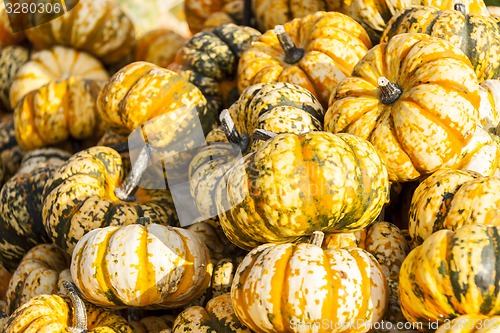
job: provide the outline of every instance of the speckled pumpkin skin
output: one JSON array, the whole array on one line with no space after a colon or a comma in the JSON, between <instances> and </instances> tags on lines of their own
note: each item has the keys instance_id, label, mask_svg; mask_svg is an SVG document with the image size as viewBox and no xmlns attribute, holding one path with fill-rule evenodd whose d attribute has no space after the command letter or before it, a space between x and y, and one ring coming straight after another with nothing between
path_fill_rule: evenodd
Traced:
<instances>
[{"instance_id":1,"label":"speckled pumpkin skin","mask_svg":"<svg viewBox=\"0 0 500 333\"><path fill-rule=\"evenodd\" d=\"M492 301L498 299L500 287L496 274L498 264L492 259L497 257L500 250L498 227L474 224L462 226L455 231L447 230L439 230L426 239L423 244L412 250L406 258L401 268L399 289L401 305L404 316L411 322L422 322L424 329L430 321L443 323L445 319L451 319L461 314L482 315L494 315L500 311L498 302Z\"/></svg>"},{"instance_id":2,"label":"speckled pumpkin skin","mask_svg":"<svg viewBox=\"0 0 500 333\"><path fill-rule=\"evenodd\" d=\"M170 192L166 190L148 190L139 188L135 195L136 201L126 202L120 201L114 194L115 188L121 184L127 172L123 163L122 158L115 150L107 147L93 147L75 154L59 168L47 182L44 188L45 201L42 210L42 217L44 226L51 240L71 254L78 240L89 231L100 227L124 225L135 223L139 217L150 217L152 223L169 224L177 224L177 218Z\"/></svg>"},{"instance_id":3,"label":"speckled pumpkin skin","mask_svg":"<svg viewBox=\"0 0 500 333\"><path fill-rule=\"evenodd\" d=\"M28 250L34 246L43 243L48 243L49 239L42 223L43 188L45 184L59 166L70 157L69 153L56 149L42 149L33 151L25 155L17 173L4 184L0 191L0 232L2 236L0 240L0 259L9 270L14 270Z\"/></svg>"},{"instance_id":4,"label":"speckled pumpkin skin","mask_svg":"<svg viewBox=\"0 0 500 333\"><path fill-rule=\"evenodd\" d=\"M385 167L374 148L367 141L349 134L337 135L325 132L310 132L299 135L291 134L281 134L269 140L257 151L233 162L233 166L218 183L216 191L216 203L221 225L229 240L243 249L251 249L266 242L283 243L293 241L316 230L327 232L343 232L359 230L373 222L388 199L389 184Z\"/></svg>"},{"instance_id":5,"label":"speckled pumpkin skin","mask_svg":"<svg viewBox=\"0 0 500 333\"><path fill-rule=\"evenodd\" d=\"M239 25L242 24L244 1L242 0L184 0L184 10L187 23L191 32L195 34L203 30L216 27L222 24L231 23Z\"/></svg>"},{"instance_id":6,"label":"speckled pumpkin skin","mask_svg":"<svg viewBox=\"0 0 500 333\"><path fill-rule=\"evenodd\" d=\"M371 49L365 57L356 65L351 76L342 81L331 95L328 109L325 115L325 130L333 133L346 132L366 139L372 143L380 154L388 169L390 180L394 182L410 181L431 173L439 168L453 165L458 159L462 150L470 140L475 131L480 103L479 84L470 62L462 51L448 42L423 34L414 33L396 35L386 44L380 44ZM402 88L402 93L394 103L387 105L380 100L380 91L377 81L381 76Z\"/></svg>"},{"instance_id":7,"label":"speckled pumpkin skin","mask_svg":"<svg viewBox=\"0 0 500 333\"><path fill-rule=\"evenodd\" d=\"M480 90L481 102L479 110L480 119L479 120L482 126L486 129L490 131L496 127L500 122L500 80L496 79L497 80L486 80L480 83Z\"/></svg>"},{"instance_id":8,"label":"speckled pumpkin skin","mask_svg":"<svg viewBox=\"0 0 500 333\"><path fill-rule=\"evenodd\" d=\"M241 322L257 333L272 332L306 332L331 333L344 331L340 323L361 321L365 323L379 321L382 317L387 306L389 292L386 280L379 265L373 256L364 250L357 248L324 250L315 244L301 243L297 244L264 244L252 250L244 259L238 268L231 289L231 296L235 312ZM370 329L360 324L348 332L366 332Z\"/></svg>"},{"instance_id":9,"label":"speckled pumpkin skin","mask_svg":"<svg viewBox=\"0 0 500 333\"><path fill-rule=\"evenodd\" d=\"M138 38L135 50L135 61L144 61L152 63L165 68L169 66L174 61L176 54L181 47L187 42L187 38L169 29L163 28L159 28L154 30L149 31Z\"/></svg>"},{"instance_id":10,"label":"speckled pumpkin skin","mask_svg":"<svg viewBox=\"0 0 500 333\"><path fill-rule=\"evenodd\" d=\"M236 316L233 307L230 293L225 293L210 300L205 307L197 306L190 307L181 312L176 318L173 325L172 333L194 332L201 333L221 332L228 333L252 333L252 331L240 322Z\"/></svg>"},{"instance_id":11,"label":"speckled pumpkin skin","mask_svg":"<svg viewBox=\"0 0 500 333\"><path fill-rule=\"evenodd\" d=\"M178 51L174 62L169 68L180 74L200 89L207 99L210 110L217 114L224 108L228 108L235 100L232 91L236 90L237 97L236 79L238 63L243 52L250 46L252 41L262 35L258 31L250 27L229 23L197 33Z\"/></svg>"},{"instance_id":12,"label":"speckled pumpkin skin","mask_svg":"<svg viewBox=\"0 0 500 333\"><path fill-rule=\"evenodd\" d=\"M63 45L91 53L105 63L110 64L115 63L132 54L132 50L135 45L135 31L133 23L116 2L108 0L80 0L68 13L48 22L26 30L26 35L30 42L38 49L45 49L57 45Z\"/></svg>"},{"instance_id":13,"label":"speckled pumpkin skin","mask_svg":"<svg viewBox=\"0 0 500 333\"><path fill-rule=\"evenodd\" d=\"M500 225L500 215L498 208L500 201L500 194L498 190L500 183L500 179L494 176L485 177L471 171L463 170L441 169L424 180L416 189L411 202L409 217L409 231L414 243L420 244L434 232L443 229L455 230L462 225L473 224Z\"/></svg>"},{"instance_id":14,"label":"speckled pumpkin skin","mask_svg":"<svg viewBox=\"0 0 500 333\"><path fill-rule=\"evenodd\" d=\"M14 272L7 293L7 313L11 314L18 308L34 297L43 294L48 295L55 294L58 290L59 274L63 271L69 268L70 260L69 256L62 250L55 245L51 244L41 244L34 247L28 251Z\"/></svg>"},{"instance_id":15,"label":"speckled pumpkin skin","mask_svg":"<svg viewBox=\"0 0 500 333\"><path fill-rule=\"evenodd\" d=\"M4 328L4 333L21 333L36 332L67 333L72 332L68 329L73 326L73 308L66 299L58 295L40 295L30 300L14 312L8 320ZM110 333L114 332L127 333L135 333L134 329L128 323L124 318L114 313L86 303L88 333Z\"/></svg>"},{"instance_id":16,"label":"speckled pumpkin skin","mask_svg":"<svg viewBox=\"0 0 500 333\"><path fill-rule=\"evenodd\" d=\"M92 230L79 241L72 256L71 267L71 276L85 298L94 304L111 308L124 308L128 306L164 308L175 308L189 303L202 294L210 282L212 267L207 247L192 233L184 229L153 224L146 226L135 224L121 227L109 227Z\"/></svg>"},{"instance_id":17,"label":"speckled pumpkin skin","mask_svg":"<svg viewBox=\"0 0 500 333\"><path fill-rule=\"evenodd\" d=\"M7 46L0 49L0 101L6 110L12 111L9 96L10 89L18 70L29 60L30 52L25 46L17 46Z\"/></svg>"},{"instance_id":18,"label":"speckled pumpkin skin","mask_svg":"<svg viewBox=\"0 0 500 333\"><path fill-rule=\"evenodd\" d=\"M386 43L389 39L398 34L410 32L419 33L426 33L432 36L446 40L458 47L468 56L475 70L477 77L480 82L488 79L495 79L500 78L500 26L498 26L496 20L488 16L480 15L467 15L457 10L450 10L442 11L435 7L428 6L410 8L399 15L394 16L388 23L381 38L381 43Z\"/></svg>"},{"instance_id":19,"label":"speckled pumpkin skin","mask_svg":"<svg viewBox=\"0 0 500 333\"><path fill-rule=\"evenodd\" d=\"M338 83L345 77L350 75L355 65L367 52L372 46L366 31L356 22L348 16L335 12L318 12L302 18L295 19L284 24L285 31L289 34L295 45L304 49L304 57L293 65L285 62L284 52L273 29L267 31L248 48L241 56L238 68L238 88L240 93L249 86L263 82L287 82L302 86L313 93L326 108L331 93Z\"/></svg>"},{"instance_id":20,"label":"speckled pumpkin skin","mask_svg":"<svg viewBox=\"0 0 500 333\"><path fill-rule=\"evenodd\" d=\"M0 186L3 186L4 182L6 181L15 174L19 167L22 159L26 152L18 145L15 135L14 119L12 115L4 116L0 121Z\"/></svg>"}]
</instances>

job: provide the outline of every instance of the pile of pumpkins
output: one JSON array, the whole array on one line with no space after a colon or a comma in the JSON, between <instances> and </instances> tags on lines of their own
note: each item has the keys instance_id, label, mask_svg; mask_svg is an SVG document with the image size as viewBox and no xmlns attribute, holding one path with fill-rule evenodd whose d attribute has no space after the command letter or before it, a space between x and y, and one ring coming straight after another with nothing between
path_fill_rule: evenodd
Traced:
<instances>
[{"instance_id":1,"label":"pile of pumpkins","mask_svg":"<svg viewBox=\"0 0 500 333\"><path fill-rule=\"evenodd\" d=\"M71 11L51 21L14 33L4 6L0 10L0 332L118 332L125 333L236 332L240 333L333 332L500 332L500 114L500 15L481 0L326 1L238 0L184 0L184 11L192 36L182 36L163 27L137 35L133 22L115 0L80 0ZM186 183L198 218L188 225L182 223L172 184ZM131 137L141 131L148 134L142 147L133 147ZM169 181L158 187L150 181L164 178L167 166Z\"/></svg>"}]
</instances>

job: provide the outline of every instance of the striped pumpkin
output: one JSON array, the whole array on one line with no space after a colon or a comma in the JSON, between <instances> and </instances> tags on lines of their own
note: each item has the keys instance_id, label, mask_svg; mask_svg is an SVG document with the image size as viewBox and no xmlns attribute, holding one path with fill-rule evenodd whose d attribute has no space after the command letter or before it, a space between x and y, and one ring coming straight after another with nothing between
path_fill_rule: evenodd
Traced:
<instances>
[{"instance_id":1,"label":"striped pumpkin","mask_svg":"<svg viewBox=\"0 0 500 333\"><path fill-rule=\"evenodd\" d=\"M250 27L236 25L232 23L228 23L195 34L178 52L173 63L168 67L184 77L199 88L207 99L210 110L218 115L224 108L228 107L238 98L238 92L236 86L236 79L238 64L241 55L249 46L253 40L261 35L258 31Z\"/></svg>"},{"instance_id":2,"label":"striped pumpkin","mask_svg":"<svg viewBox=\"0 0 500 333\"><path fill-rule=\"evenodd\" d=\"M108 78L108 74L97 59L88 54L62 47L57 46L49 50L40 51L32 55L30 61L24 64L18 71L10 89L10 101L15 117L16 137L20 146L27 150L31 150L61 143L71 138L77 140L97 138L102 134L104 130L96 108L96 100L100 90Z\"/></svg>"},{"instance_id":3,"label":"striped pumpkin","mask_svg":"<svg viewBox=\"0 0 500 333\"><path fill-rule=\"evenodd\" d=\"M159 28L147 32L137 39L137 45L135 49L135 54L134 61L144 61L152 63L165 68L169 66L174 61L176 54L181 47L187 42L187 38L172 30L165 28Z\"/></svg>"},{"instance_id":4,"label":"striped pumpkin","mask_svg":"<svg viewBox=\"0 0 500 333\"><path fill-rule=\"evenodd\" d=\"M432 36L443 39L460 48L469 58L480 82L489 79L500 79L500 27L494 18L482 14L470 15L464 6L458 5L455 9L443 10L430 6L414 7L405 11L399 15L395 15L388 23L381 38L381 43L386 43L389 39L398 34L411 32L416 33L426 33Z\"/></svg>"},{"instance_id":5,"label":"striped pumpkin","mask_svg":"<svg viewBox=\"0 0 500 333\"><path fill-rule=\"evenodd\" d=\"M84 304L78 295L76 290L72 290L69 294L72 299L72 305L65 296L64 298L58 295L40 295L31 299L12 314L7 321L4 327L3 333L18 333L41 332L76 332L99 333L108 332L135 333L133 327L122 317L111 311L100 308L90 304Z\"/></svg>"},{"instance_id":6,"label":"striped pumpkin","mask_svg":"<svg viewBox=\"0 0 500 333\"><path fill-rule=\"evenodd\" d=\"M244 259L238 268L231 289L231 296L235 313L242 323L256 333L273 332L310 332L325 333L348 332L366 332L370 329L369 325L380 320L386 310L389 292L387 282L379 265L372 255L360 248L322 250L320 243L282 244L264 244L252 250Z\"/></svg>"},{"instance_id":7,"label":"striped pumpkin","mask_svg":"<svg viewBox=\"0 0 500 333\"><path fill-rule=\"evenodd\" d=\"M498 302L492 301L498 299L500 287L496 272L498 271L498 263L494 260L500 252L500 245L498 241L500 237L498 227L475 224L460 226L456 231L448 230L439 230L427 238L422 244L411 251L403 263L400 272L400 282L399 287L402 312L409 322L422 322L423 329L428 328L429 323L444 323L460 315L483 315L490 316L499 313L500 309Z\"/></svg>"},{"instance_id":8,"label":"striped pumpkin","mask_svg":"<svg viewBox=\"0 0 500 333\"><path fill-rule=\"evenodd\" d=\"M186 309L177 316L173 324L172 333L194 332L199 333L210 333L214 332L235 333L251 333L253 332L240 322L236 316L233 307L230 294L226 293L209 300L205 307L199 306L193 306Z\"/></svg>"},{"instance_id":9,"label":"striped pumpkin","mask_svg":"<svg viewBox=\"0 0 500 333\"><path fill-rule=\"evenodd\" d=\"M42 24L36 21L37 16L33 16L32 28L25 31L29 41L38 49L47 49L57 45L61 45L81 50L92 54L106 64L116 63L127 57L132 56L132 51L135 46L135 31L132 20L126 15L117 2L110 0L79 0L73 8L65 14Z\"/></svg>"},{"instance_id":10,"label":"striped pumpkin","mask_svg":"<svg viewBox=\"0 0 500 333\"><path fill-rule=\"evenodd\" d=\"M469 60L461 50L448 42L425 34L410 33L395 36L386 44L380 44L371 49L365 57L356 65L351 76L342 81L331 95L329 107L325 115L325 130L333 133L346 132L368 140L372 143L380 154L388 169L389 177L392 182L410 181L431 173L439 168L453 165L458 161L461 151L468 143L474 133L479 115L480 98L478 81Z\"/></svg>"},{"instance_id":11,"label":"striped pumpkin","mask_svg":"<svg viewBox=\"0 0 500 333\"><path fill-rule=\"evenodd\" d=\"M475 224L500 225L500 214L497 209L500 202L500 194L498 190L500 183L500 179L494 176L482 176L472 171L447 169L440 169L420 183L413 195L409 215L409 233L414 243L418 245L430 237L432 233L442 229L455 230L462 225Z\"/></svg>"},{"instance_id":12,"label":"striped pumpkin","mask_svg":"<svg viewBox=\"0 0 500 333\"><path fill-rule=\"evenodd\" d=\"M44 294L48 295L55 294L59 291L58 287L61 277L61 273L69 268L70 258L65 252L55 245L51 244L41 244L32 248L27 252L14 272L7 292L7 314L11 314L18 308L27 302L32 298Z\"/></svg>"},{"instance_id":13,"label":"striped pumpkin","mask_svg":"<svg viewBox=\"0 0 500 333\"><path fill-rule=\"evenodd\" d=\"M0 102L6 110L12 111L9 96L11 86L20 67L28 61L30 57L30 51L26 47L13 45L14 46L7 46L0 49Z\"/></svg>"},{"instance_id":14,"label":"striped pumpkin","mask_svg":"<svg viewBox=\"0 0 500 333\"><path fill-rule=\"evenodd\" d=\"M137 189L136 184L130 185L137 190L133 196L123 196L116 190L127 186L128 182L124 180L128 171L123 164L122 157L114 149L96 146L82 151L71 156L48 180L45 186L43 195L45 199L42 209L42 220L46 231L52 241L71 254L78 240L89 231L100 227L125 225L135 223L139 217L150 218L150 222L164 224L174 224L178 223L170 192L166 190L149 190L141 188Z\"/></svg>"},{"instance_id":15,"label":"striped pumpkin","mask_svg":"<svg viewBox=\"0 0 500 333\"><path fill-rule=\"evenodd\" d=\"M36 245L50 242L42 222L43 191L44 185L61 164L70 157L70 153L57 149L40 149L27 153L24 157L17 173L4 184L0 191L0 242L0 259L10 271L15 269L27 251Z\"/></svg>"},{"instance_id":16,"label":"striped pumpkin","mask_svg":"<svg viewBox=\"0 0 500 333\"><path fill-rule=\"evenodd\" d=\"M18 145L15 135L14 117L11 114L0 119L0 187L11 177L16 173L20 165L22 159L26 152Z\"/></svg>"},{"instance_id":17,"label":"striped pumpkin","mask_svg":"<svg viewBox=\"0 0 500 333\"><path fill-rule=\"evenodd\" d=\"M187 23L191 32L195 34L203 30L213 28L223 24L231 23L239 25L242 25L244 1L242 0L185 0L183 3Z\"/></svg>"},{"instance_id":18,"label":"striped pumpkin","mask_svg":"<svg viewBox=\"0 0 500 333\"><path fill-rule=\"evenodd\" d=\"M388 199L389 184L385 167L372 145L365 140L349 134L333 134L325 132L310 132L299 135L286 133L267 140L259 150L233 162L232 166L217 185L215 199L221 225L229 240L243 249L251 249L263 243L282 243L294 241L317 230L328 232L346 232L361 229L373 222Z\"/></svg>"},{"instance_id":19,"label":"striped pumpkin","mask_svg":"<svg viewBox=\"0 0 500 333\"><path fill-rule=\"evenodd\" d=\"M355 65L367 52L372 46L366 31L356 22L348 16L335 12L318 12L302 18L295 19L280 26L282 31L269 30L254 42L241 56L238 68L238 88L240 92L252 85L264 82L287 82L301 86L312 92L317 99L326 107L332 91L343 78L350 75Z\"/></svg>"},{"instance_id":20,"label":"striped pumpkin","mask_svg":"<svg viewBox=\"0 0 500 333\"><path fill-rule=\"evenodd\" d=\"M73 253L70 267L73 280L84 296L91 303L109 308L141 307L174 308L188 304L202 294L210 282L212 267L207 247L191 232L184 229L153 224L146 226L136 224L119 227L113 226L95 229L86 234L77 244Z\"/></svg>"}]
</instances>

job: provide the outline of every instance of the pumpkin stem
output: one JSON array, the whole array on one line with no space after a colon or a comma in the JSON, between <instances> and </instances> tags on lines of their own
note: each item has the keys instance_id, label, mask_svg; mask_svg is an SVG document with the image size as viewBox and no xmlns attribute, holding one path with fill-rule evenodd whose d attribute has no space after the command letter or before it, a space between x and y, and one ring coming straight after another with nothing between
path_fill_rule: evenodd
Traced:
<instances>
[{"instance_id":1,"label":"pumpkin stem","mask_svg":"<svg viewBox=\"0 0 500 333\"><path fill-rule=\"evenodd\" d=\"M146 169L151 163L152 149L150 144L146 144L141 150L138 157L136 161L133 165L131 170L127 177L121 185L115 189L114 193L120 200L128 202L137 200L134 196L139 186L139 183Z\"/></svg>"},{"instance_id":2,"label":"pumpkin stem","mask_svg":"<svg viewBox=\"0 0 500 333\"><path fill-rule=\"evenodd\" d=\"M380 100L383 104L388 105L392 104L398 100L402 93L403 92L401 87L391 82L386 78L385 77L381 77L378 79L378 83L380 91Z\"/></svg>"},{"instance_id":3,"label":"pumpkin stem","mask_svg":"<svg viewBox=\"0 0 500 333\"><path fill-rule=\"evenodd\" d=\"M464 14L465 15L467 15L467 11L466 6L462 3L456 3L454 6L454 10L458 11Z\"/></svg>"},{"instance_id":4,"label":"pumpkin stem","mask_svg":"<svg viewBox=\"0 0 500 333\"><path fill-rule=\"evenodd\" d=\"M262 129L258 129L254 131L252 135L252 140L259 140L266 141L276 136L277 136L277 134L273 132Z\"/></svg>"},{"instance_id":5,"label":"pumpkin stem","mask_svg":"<svg viewBox=\"0 0 500 333\"><path fill-rule=\"evenodd\" d=\"M220 114L220 118L221 126L229 142L235 144L239 146L242 152L246 151L249 145L249 138L247 134L241 135L237 130L228 110L224 109Z\"/></svg>"},{"instance_id":6,"label":"pumpkin stem","mask_svg":"<svg viewBox=\"0 0 500 333\"><path fill-rule=\"evenodd\" d=\"M87 317L86 308L84 303L79 295L78 291L74 283L66 280L62 282L64 287L67 290L73 304L74 312L74 324L75 326L68 328L69 331L75 333L84 333L88 332L87 325Z\"/></svg>"},{"instance_id":7,"label":"pumpkin stem","mask_svg":"<svg viewBox=\"0 0 500 333\"><path fill-rule=\"evenodd\" d=\"M324 239L324 233L321 231L314 231L310 238L309 243L317 246L321 247L322 244Z\"/></svg>"},{"instance_id":8,"label":"pumpkin stem","mask_svg":"<svg viewBox=\"0 0 500 333\"><path fill-rule=\"evenodd\" d=\"M243 26L249 26L251 25L252 17L252 0L244 0L243 18L242 23Z\"/></svg>"},{"instance_id":9,"label":"pumpkin stem","mask_svg":"<svg viewBox=\"0 0 500 333\"><path fill-rule=\"evenodd\" d=\"M291 64L295 64L303 58L304 54L304 48L298 48L294 43L290 36L286 32L283 25L278 25L274 27L274 31L283 50L285 54L285 58L284 59L286 63Z\"/></svg>"}]
</instances>

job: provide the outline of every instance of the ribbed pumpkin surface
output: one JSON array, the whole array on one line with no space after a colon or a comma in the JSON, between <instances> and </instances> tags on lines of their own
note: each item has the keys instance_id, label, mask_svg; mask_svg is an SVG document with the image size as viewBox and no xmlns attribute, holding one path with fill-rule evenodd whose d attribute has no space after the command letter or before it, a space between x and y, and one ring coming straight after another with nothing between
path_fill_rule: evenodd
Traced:
<instances>
[{"instance_id":1,"label":"ribbed pumpkin surface","mask_svg":"<svg viewBox=\"0 0 500 333\"><path fill-rule=\"evenodd\" d=\"M109 227L92 230L79 241L72 256L71 267L72 278L86 299L97 305L114 308L124 308L128 306L151 306L173 308L188 304L202 294L210 282L212 267L207 247L193 233L181 228L174 228L153 224L146 226L136 224L122 227Z\"/></svg>"},{"instance_id":2,"label":"ribbed pumpkin surface","mask_svg":"<svg viewBox=\"0 0 500 333\"><path fill-rule=\"evenodd\" d=\"M498 227L481 225L465 225L455 231L447 230L441 230L434 233L421 245L412 250L406 258L401 268L399 289L402 309L404 316L411 322L423 322L424 329L429 322L439 322L443 323L445 319L451 319L463 314L490 316L499 313L500 307L498 302L500 287L497 271L499 271L497 258L500 251L500 236Z\"/></svg>"},{"instance_id":3,"label":"ribbed pumpkin surface","mask_svg":"<svg viewBox=\"0 0 500 333\"><path fill-rule=\"evenodd\" d=\"M415 243L419 244L430 237L432 233L442 229L455 230L462 225L471 224L500 225L500 213L498 209L500 202L500 179L494 176L482 176L474 172L463 170L440 169L424 180L416 189L412 198L409 214L409 233Z\"/></svg>"},{"instance_id":4,"label":"ribbed pumpkin surface","mask_svg":"<svg viewBox=\"0 0 500 333\"><path fill-rule=\"evenodd\" d=\"M359 230L374 221L388 197L389 185L385 167L371 144L364 140L349 134L336 135L325 132L309 132L300 135L290 134L281 134L267 141L258 151L233 162L233 166L219 183L216 192L216 202L221 225L227 237L235 244L245 249L250 249L262 243L273 242L282 243L295 240L316 230L341 232Z\"/></svg>"},{"instance_id":5,"label":"ribbed pumpkin surface","mask_svg":"<svg viewBox=\"0 0 500 333\"><path fill-rule=\"evenodd\" d=\"M172 63L175 58L177 51L187 42L187 38L171 30L165 28L159 29L161 28L149 31L138 38L135 53L134 61L144 61L152 63L165 68Z\"/></svg>"},{"instance_id":6,"label":"ribbed pumpkin surface","mask_svg":"<svg viewBox=\"0 0 500 333\"><path fill-rule=\"evenodd\" d=\"M29 50L23 46L5 46L0 51L0 100L6 110L12 110L9 97L9 92L12 84L17 73L21 66L29 60L30 54Z\"/></svg>"},{"instance_id":7,"label":"ribbed pumpkin surface","mask_svg":"<svg viewBox=\"0 0 500 333\"><path fill-rule=\"evenodd\" d=\"M262 245L254 249L247 255L238 268L232 284L231 295L235 312L239 319L252 330L259 333L270 332L311 332L326 333L343 332L348 326L351 332L365 332L370 328L362 326L372 321L379 321L386 310L388 298L388 288L386 280L378 264L371 254L359 248L324 250L314 244L300 243L298 244ZM350 326L349 323L358 323Z\"/></svg>"},{"instance_id":8,"label":"ribbed pumpkin surface","mask_svg":"<svg viewBox=\"0 0 500 333\"><path fill-rule=\"evenodd\" d=\"M500 26L498 26L496 20L488 16L478 15L467 15L457 10L449 9L451 10L442 11L435 7L429 6L425 7L415 7L407 10L398 16L394 16L388 23L381 38L381 43L386 43L389 39L398 34L410 32L415 33L426 33L432 36L446 40L458 47L468 56L474 68L479 81L500 78Z\"/></svg>"},{"instance_id":9,"label":"ribbed pumpkin surface","mask_svg":"<svg viewBox=\"0 0 500 333\"><path fill-rule=\"evenodd\" d=\"M457 162L462 149L470 140L475 130L480 100L478 80L466 55L459 49L448 42L423 34L398 34L386 44L380 44L371 49L365 57L356 65L351 76L342 81L331 95L329 107L325 115L325 130L335 133L347 132L369 140L375 147L386 164L391 181L409 181L433 172L439 168L452 165ZM384 102L378 80L385 77L390 83L400 87L401 93L392 103Z\"/></svg>"},{"instance_id":10,"label":"ribbed pumpkin surface","mask_svg":"<svg viewBox=\"0 0 500 333\"><path fill-rule=\"evenodd\" d=\"M177 224L177 218L170 193L166 190L148 190L139 188L135 194L136 200L129 202L120 201L114 194L115 188L121 185L127 171L123 165L122 158L115 150L105 147L93 147L75 154L57 170L47 182L44 188L45 201L42 210L43 223L50 239L71 254L78 240L91 230L110 225L114 226L135 223L139 217L150 217L152 222L166 224Z\"/></svg>"}]
</instances>

